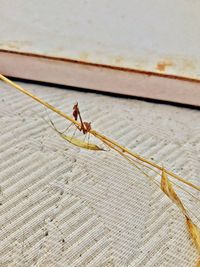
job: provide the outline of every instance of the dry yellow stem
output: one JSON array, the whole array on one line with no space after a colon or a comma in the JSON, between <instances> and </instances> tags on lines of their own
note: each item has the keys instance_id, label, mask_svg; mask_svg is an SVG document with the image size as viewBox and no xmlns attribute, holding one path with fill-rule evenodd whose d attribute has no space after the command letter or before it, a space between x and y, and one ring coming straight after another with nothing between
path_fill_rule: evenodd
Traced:
<instances>
[{"instance_id":1,"label":"dry yellow stem","mask_svg":"<svg viewBox=\"0 0 200 267\"><path fill-rule=\"evenodd\" d=\"M20 86L10 80L4 76L0 74L0 79L12 86L23 93L29 96L35 100L49 109L63 117L80 127L82 125L75 120L66 114L38 97L32 94ZM97 138L103 141L105 140L106 142L111 144L115 146L128 154L136 158L141 161L146 163L156 168L157 169L162 171L162 167L146 159L135 153L120 145L116 142L101 134L94 130L90 130L89 132ZM191 183L179 176L167 170L165 170L166 173L174 178L191 187L199 191L200 191L200 186L194 185L196 184Z\"/></svg>"},{"instance_id":2,"label":"dry yellow stem","mask_svg":"<svg viewBox=\"0 0 200 267\"><path fill-rule=\"evenodd\" d=\"M196 267L200 267L200 259L198 259L198 261L196 265Z\"/></svg>"},{"instance_id":3,"label":"dry yellow stem","mask_svg":"<svg viewBox=\"0 0 200 267\"><path fill-rule=\"evenodd\" d=\"M186 216L186 220L188 228L188 229L190 236L194 243L200 255L200 230L196 224L194 224L188 216ZM200 267L200 257L197 262L196 267Z\"/></svg>"},{"instance_id":4,"label":"dry yellow stem","mask_svg":"<svg viewBox=\"0 0 200 267\"><path fill-rule=\"evenodd\" d=\"M187 214L186 210L180 199L173 188L173 187L167 176L166 171L165 173L164 167L162 171L161 184L161 188L166 195L180 208L182 212L185 216L188 229L190 236L196 246L197 249L200 255L200 231L197 225L192 222L192 221ZM196 266L198 266L200 267L200 261L199 259Z\"/></svg>"},{"instance_id":5,"label":"dry yellow stem","mask_svg":"<svg viewBox=\"0 0 200 267\"><path fill-rule=\"evenodd\" d=\"M167 174L174 178L191 187L199 191L200 191L200 187L189 182L175 174L152 162L129 150L123 147L116 142L99 133L94 130L90 130L89 132L111 148L113 149L123 156L128 160L130 160L128 156L124 154L125 152L129 155L144 163L146 163L158 170L162 171L161 180L161 188L164 193L180 208L184 215L185 215L189 233L197 248L200 254L200 231L197 225L193 223L187 214L186 210L180 199L173 188L173 187L167 176ZM26 90L20 86L16 84L0 74L0 79L14 87L23 93L29 96L44 106L70 121L75 125L80 127L80 123L48 103L44 101L36 96L30 93ZM89 144L73 137L69 137L58 131L55 127L52 121L51 122L53 127L62 138L75 145L84 148L94 150L103 150L94 144ZM197 263L197 267L200 267L200 258Z\"/></svg>"},{"instance_id":6,"label":"dry yellow stem","mask_svg":"<svg viewBox=\"0 0 200 267\"><path fill-rule=\"evenodd\" d=\"M196 246L200 254L200 230L196 224L194 224L188 216L186 216L186 220L190 235Z\"/></svg>"},{"instance_id":7,"label":"dry yellow stem","mask_svg":"<svg viewBox=\"0 0 200 267\"><path fill-rule=\"evenodd\" d=\"M71 137L72 136L67 136L61 133L60 132L60 136L64 139L72 144L81 148L87 149L90 150L94 150L98 151L99 150L103 150L103 149L96 145L95 144L87 143L79 139Z\"/></svg>"},{"instance_id":8,"label":"dry yellow stem","mask_svg":"<svg viewBox=\"0 0 200 267\"><path fill-rule=\"evenodd\" d=\"M186 211L180 199L177 195L173 188L173 187L167 176L166 172L165 171L163 167L161 178L161 188L164 193L179 207L184 214L186 214Z\"/></svg>"},{"instance_id":9,"label":"dry yellow stem","mask_svg":"<svg viewBox=\"0 0 200 267\"><path fill-rule=\"evenodd\" d=\"M78 147L90 150L96 150L94 151L102 150L104 150L95 144L92 144L73 137L72 136L68 136L59 131L55 126L53 122L49 119L51 124L50 126L64 139L70 143Z\"/></svg>"},{"instance_id":10,"label":"dry yellow stem","mask_svg":"<svg viewBox=\"0 0 200 267\"><path fill-rule=\"evenodd\" d=\"M32 98L44 106L58 114L63 117L70 121L74 124L80 126L81 126L80 123L79 123L75 120L63 112L59 110L53 106L36 96L26 90L20 86L10 80L4 76L0 74L0 79L12 86L18 90Z\"/></svg>"},{"instance_id":11,"label":"dry yellow stem","mask_svg":"<svg viewBox=\"0 0 200 267\"><path fill-rule=\"evenodd\" d=\"M135 153L120 145L114 141L103 135L93 130L89 132L98 138L103 141L105 140L108 142L121 149L122 152L125 152L130 155L136 158L141 161L146 163L157 169L162 171L162 167L146 159ZM174 178L191 187L199 191L200 191L200 186L194 185L194 184L189 182L183 178L175 174L174 173L167 170L165 170L166 173Z\"/></svg>"}]
</instances>

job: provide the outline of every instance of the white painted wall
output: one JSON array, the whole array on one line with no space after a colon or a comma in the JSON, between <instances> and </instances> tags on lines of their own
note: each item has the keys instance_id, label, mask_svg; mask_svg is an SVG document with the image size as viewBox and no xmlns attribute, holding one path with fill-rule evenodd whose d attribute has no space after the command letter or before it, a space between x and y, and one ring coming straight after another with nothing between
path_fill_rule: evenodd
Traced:
<instances>
[{"instance_id":1,"label":"white painted wall","mask_svg":"<svg viewBox=\"0 0 200 267\"><path fill-rule=\"evenodd\" d=\"M45 0L34 0L30 1L18 0L1 0L0 19L0 49L3 49L41 54L121 67L126 67L132 69L142 70L175 75L197 79L200 79L200 1L196 0L191 1L183 0L127 0L123 1L119 0L112 1L108 0L103 0L99 1L95 0L59 0L55 1Z\"/></svg>"}]
</instances>

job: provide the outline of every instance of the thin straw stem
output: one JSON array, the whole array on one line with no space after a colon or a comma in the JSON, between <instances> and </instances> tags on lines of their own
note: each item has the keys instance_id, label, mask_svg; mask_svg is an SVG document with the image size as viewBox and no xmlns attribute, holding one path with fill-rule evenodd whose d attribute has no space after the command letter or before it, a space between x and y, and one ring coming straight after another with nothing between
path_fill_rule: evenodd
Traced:
<instances>
[{"instance_id":1,"label":"thin straw stem","mask_svg":"<svg viewBox=\"0 0 200 267\"><path fill-rule=\"evenodd\" d=\"M10 80L1 74L0 75L0 79L1 79L8 84L25 94L32 98L49 109L61 116L65 118L73 123L78 126L81 126L81 124L63 112L46 102L38 97L34 95L15 83ZM163 167L156 164L146 159L122 146L116 142L101 134L96 131L91 129L89 132L94 136L99 139L103 142L106 141L107 145L109 143L115 146L120 149L121 149L122 152L125 152L130 155L137 159L150 165L162 171ZM166 173L172 177L193 188L199 191L200 191L200 186L195 185L192 183L177 175L170 171L166 170L165 171Z\"/></svg>"}]
</instances>

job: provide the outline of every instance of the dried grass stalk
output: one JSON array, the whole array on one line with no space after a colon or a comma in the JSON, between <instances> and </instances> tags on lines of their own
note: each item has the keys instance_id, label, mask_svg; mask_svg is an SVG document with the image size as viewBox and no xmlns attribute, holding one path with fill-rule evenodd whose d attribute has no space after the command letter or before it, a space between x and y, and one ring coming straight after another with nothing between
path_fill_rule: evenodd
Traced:
<instances>
[{"instance_id":1,"label":"dried grass stalk","mask_svg":"<svg viewBox=\"0 0 200 267\"><path fill-rule=\"evenodd\" d=\"M197 190L200 191L200 187L194 184L189 182L183 178L179 176L148 160L120 145L116 142L103 135L92 129L91 128L88 132L100 140L109 147L114 150L122 156L132 164L140 170L148 177L152 179L153 178L149 176L137 165L140 164L144 166L142 167L147 167L156 172L154 173L160 174L161 179L160 182L160 187L162 190L172 201L175 204L179 207L186 219L187 229L188 227L189 234L195 245L200 255L200 231L197 225L193 223L186 210L181 200L178 196L173 187L172 182L168 179L168 175L173 179L179 180L180 182ZM0 79L9 84L23 93L27 95L54 112L63 117L72 123L77 127L81 128L81 124L79 122L38 97L32 94L20 86L0 74ZM64 139L73 144L79 147L97 151L104 150L94 144L89 144L85 142L75 138L69 137L58 131L52 121L51 122L52 126L57 133ZM197 266L200 267L200 259L198 259ZM153 181L159 186L156 180Z\"/></svg>"}]
</instances>

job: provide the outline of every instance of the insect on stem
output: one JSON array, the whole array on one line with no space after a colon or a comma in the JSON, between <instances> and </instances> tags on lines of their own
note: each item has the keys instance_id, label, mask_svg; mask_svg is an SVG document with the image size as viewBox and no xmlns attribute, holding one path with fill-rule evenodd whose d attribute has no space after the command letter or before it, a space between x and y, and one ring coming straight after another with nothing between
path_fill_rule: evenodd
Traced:
<instances>
[{"instance_id":1,"label":"insect on stem","mask_svg":"<svg viewBox=\"0 0 200 267\"><path fill-rule=\"evenodd\" d=\"M73 114L72 114L76 122L78 119L79 118L81 126L77 126L77 127L79 130L80 131L84 133L82 134L86 134L90 132L91 128L91 122L84 122L82 119L80 111L78 105L78 101L73 107Z\"/></svg>"},{"instance_id":2,"label":"insect on stem","mask_svg":"<svg viewBox=\"0 0 200 267\"><path fill-rule=\"evenodd\" d=\"M182 203L173 186L173 182L168 177L174 178L196 190L200 191L200 187L190 182L170 171L168 171L161 166L157 164L122 146L115 141L99 133L91 128L91 122L83 122L78 105L78 102L74 105L73 110L73 118L58 109L36 96L26 90L20 86L16 84L0 74L0 79L14 87L18 90L32 98L41 104L69 121L76 126L76 128L86 136L87 133L92 135L100 140L111 149L114 150L122 156L138 169L142 173L149 178L151 178L154 183L159 186L166 195L171 199L173 203L177 205L185 216L188 229L190 236L195 244L199 253L200 253L200 229L190 218L185 207ZM86 149L100 151L98 150L105 151L101 148L94 144L89 144L89 134L88 137L88 143L84 141L77 139L72 136L70 137L63 134L67 129L63 132L61 132L55 127L54 123L50 120L50 125L62 138L76 146ZM142 169L142 168L139 164L150 169L158 174L162 171L160 184L155 178L157 177L152 177ZM200 266L200 259L198 259L198 266ZM155 172L154 167L156 170Z\"/></svg>"},{"instance_id":3,"label":"insect on stem","mask_svg":"<svg viewBox=\"0 0 200 267\"><path fill-rule=\"evenodd\" d=\"M71 122L75 125L81 128L81 124L76 120L63 112L45 101L38 97L34 95L19 85L13 82L1 74L0 75L0 79L4 81L6 83L10 85L23 93L27 95L44 106ZM122 146L113 140L98 132L92 129L91 128L90 132L92 135L100 140L101 140L104 144L106 140L108 146L111 144L130 155L131 156L161 171L162 167L155 163L145 158ZM166 170L166 173L172 177L193 188L199 191L200 191L200 186L194 184L181 177L170 171Z\"/></svg>"}]
</instances>

